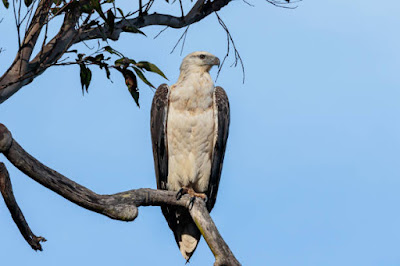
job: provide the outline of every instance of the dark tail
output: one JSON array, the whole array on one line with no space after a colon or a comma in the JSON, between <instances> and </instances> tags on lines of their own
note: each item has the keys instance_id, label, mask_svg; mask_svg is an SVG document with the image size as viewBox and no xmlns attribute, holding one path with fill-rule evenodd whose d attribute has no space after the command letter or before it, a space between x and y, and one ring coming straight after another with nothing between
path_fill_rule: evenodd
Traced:
<instances>
[{"instance_id":1,"label":"dark tail","mask_svg":"<svg viewBox=\"0 0 400 266\"><path fill-rule=\"evenodd\" d=\"M200 232L189 213L186 209L181 207L176 207L166 206L161 208L163 213L170 227L174 234L176 242L182 254L187 262L193 254L197 246L201 236Z\"/></svg>"}]
</instances>

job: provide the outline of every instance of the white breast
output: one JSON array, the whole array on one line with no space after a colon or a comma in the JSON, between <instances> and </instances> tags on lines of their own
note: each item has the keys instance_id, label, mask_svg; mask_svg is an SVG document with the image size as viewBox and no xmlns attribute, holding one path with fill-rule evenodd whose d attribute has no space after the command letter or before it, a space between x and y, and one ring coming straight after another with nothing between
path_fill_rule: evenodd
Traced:
<instances>
[{"instance_id":1,"label":"white breast","mask_svg":"<svg viewBox=\"0 0 400 266\"><path fill-rule=\"evenodd\" d=\"M203 78L188 79L171 87L169 109L167 122L168 158L168 190L178 190L182 187L190 187L199 192L205 192L208 186L211 169L211 164L215 133L216 121L215 122L213 98L214 87L209 75ZM192 82L189 80L195 80L198 82Z\"/></svg>"}]
</instances>

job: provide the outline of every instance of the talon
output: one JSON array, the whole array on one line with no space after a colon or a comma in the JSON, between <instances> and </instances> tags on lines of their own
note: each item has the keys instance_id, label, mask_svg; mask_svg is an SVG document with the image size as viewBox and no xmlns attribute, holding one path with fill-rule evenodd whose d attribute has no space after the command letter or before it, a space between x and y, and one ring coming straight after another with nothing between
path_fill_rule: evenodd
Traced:
<instances>
[{"instance_id":1,"label":"talon","mask_svg":"<svg viewBox=\"0 0 400 266\"><path fill-rule=\"evenodd\" d=\"M177 192L176 199L179 200L180 200L182 196L188 193L188 188L184 187L183 187Z\"/></svg>"},{"instance_id":2,"label":"talon","mask_svg":"<svg viewBox=\"0 0 400 266\"><path fill-rule=\"evenodd\" d=\"M204 200L205 203L207 203L208 199L207 195L205 195Z\"/></svg>"},{"instance_id":3,"label":"talon","mask_svg":"<svg viewBox=\"0 0 400 266\"><path fill-rule=\"evenodd\" d=\"M190 211L193 207L194 203L196 199L196 197L192 197L190 199L189 206L188 207Z\"/></svg>"},{"instance_id":4,"label":"talon","mask_svg":"<svg viewBox=\"0 0 400 266\"><path fill-rule=\"evenodd\" d=\"M183 188L182 188L177 192L176 197L177 198L175 199L180 200L183 194Z\"/></svg>"}]
</instances>

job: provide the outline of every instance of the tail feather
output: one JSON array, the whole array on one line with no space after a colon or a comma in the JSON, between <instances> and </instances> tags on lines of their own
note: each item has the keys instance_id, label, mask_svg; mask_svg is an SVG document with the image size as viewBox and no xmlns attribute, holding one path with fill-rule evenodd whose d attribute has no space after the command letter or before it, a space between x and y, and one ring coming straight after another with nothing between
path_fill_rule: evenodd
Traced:
<instances>
[{"instance_id":1,"label":"tail feather","mask_svg":"<svg viewBox=\"0 0 400 266\"><path fill-rule=\"evenodd\" d=\"M201 236L200 232L187 210L183 208L177 207L172 207L168 206L166 207L162 207L162 211L170 227L174 234L176 242L184 258L188 262L197 247L199 241Z\"/></svg>"},{"instance_id":2,"label":"tail feather","mask_svg":"<svg viewBox=\"0 0 400 266\"><path fill-rule=\"evenodd\" d=\"M196 248L200 238L200 233L195 224L193 222L185 225L178 225L177 227L177 231L174 232L175 236L175 238L180 239L178 243L178 245L182 254L186 261L189 261L190 258L193 254Z\"/></svg>"}]
</instances>

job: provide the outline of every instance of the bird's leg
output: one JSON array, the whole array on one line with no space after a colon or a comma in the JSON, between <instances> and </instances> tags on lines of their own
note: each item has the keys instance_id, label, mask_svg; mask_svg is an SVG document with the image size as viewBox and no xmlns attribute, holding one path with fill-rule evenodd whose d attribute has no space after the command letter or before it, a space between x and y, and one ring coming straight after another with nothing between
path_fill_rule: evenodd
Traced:
<instances>
[{"instance_id":1,"label":"bird's leg","mask_svg":"<svg viewBox=\"0 0 400 266\"><path fill-rule=\"evenodd\" d=\"M191 196L191 198L200 198L206 201L207 201L207 197L205 193L199 193L195 192L192 188L184 187L182 187L177 193L176 197L178 201L183 195L187 194Z\"/></svg>"}]
</instances>

